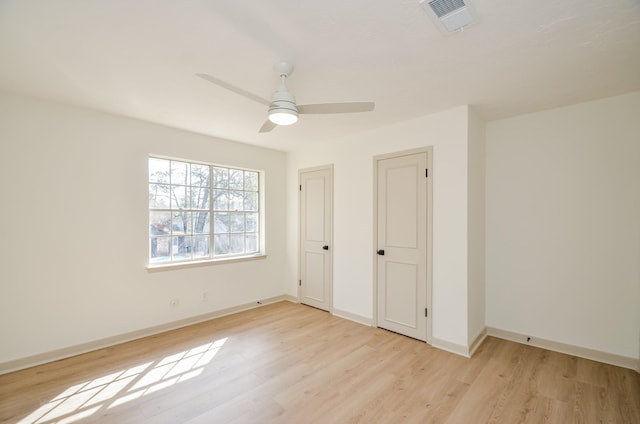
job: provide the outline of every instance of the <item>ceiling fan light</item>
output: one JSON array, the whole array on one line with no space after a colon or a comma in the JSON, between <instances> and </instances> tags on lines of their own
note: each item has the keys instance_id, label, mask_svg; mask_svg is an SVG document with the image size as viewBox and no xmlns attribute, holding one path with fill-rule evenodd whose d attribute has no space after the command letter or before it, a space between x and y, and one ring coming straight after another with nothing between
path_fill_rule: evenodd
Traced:
<instances>
[{"instance_id":1,"label":"ceiling fan light","mask_svg":"<svg viewBox=\"0 0 640 424\"><path fill-rule=\"evenodd\" d=\"M285 125L283 126L294 124L298 119L298 112L296 104L295 97L287 90L285 82L286 75L281 75L281 82L279 88L273 93L268 115L268 119L273 123L277 125Z\"/></svg>"},{"instance_id":2,"label":"ceiling fan light","mask_svg":"<svg viewBox=\"0 0 640 424\"><path fill-rule=\"evenodd\" d=\"M289 109L283 109L277 108L279 109L273 109L269 111L268 119L275 124L283 126L294 124L298 119L298 115L293 111Z\"/></svg>"},{"instance_id":3,"label":"ceiling fan light","mask_svg":"<svg viewBox=\"0 0 640 424\"><path fill-rule=\"evenodd\" d=\"M269 109L268 118L272 123L279 125L291 125L298 121L298 113L294 98L288 91L278 91L273 94L272 101Z\"/></svg>"}]
</instances>

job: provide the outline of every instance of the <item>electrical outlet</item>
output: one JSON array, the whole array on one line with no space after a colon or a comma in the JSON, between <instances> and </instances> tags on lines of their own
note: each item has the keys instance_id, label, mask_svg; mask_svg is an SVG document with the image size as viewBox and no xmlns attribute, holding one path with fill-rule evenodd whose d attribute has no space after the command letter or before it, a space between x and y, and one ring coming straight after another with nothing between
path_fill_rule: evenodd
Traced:
<instances>
[{"instance_id":1,"label":"electrical outlet","mask_svg":"<svg viewBox=\"0 0 640 424\"><path fill-rule=\"evenodd\" d=\"M204 302L208 300L208 293L209 292L206 291L202 292L202 299L200 299Z\"/></svg>"}]
</instances>

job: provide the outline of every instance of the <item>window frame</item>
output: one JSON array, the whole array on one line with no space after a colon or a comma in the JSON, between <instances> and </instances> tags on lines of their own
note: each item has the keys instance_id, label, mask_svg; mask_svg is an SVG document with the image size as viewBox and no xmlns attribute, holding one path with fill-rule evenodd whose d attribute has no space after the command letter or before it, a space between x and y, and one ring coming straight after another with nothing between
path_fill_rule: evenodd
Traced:
<instances>
[{"instance_id":1,"label":"window frame","mask_svg":"<svg viewBox=\"0 0 640 424\"><path fill-rule=\"evenodd\" d=\"M148 225L147 242L147 269L151 270L156 269L197 266L211 264L235 262L265 258L265 215L264 210L265 196L264 171L243 167L226 165L151 154L147 156L147 171L146 178L148 198L147 209L147 221ZM209 214L209 224L208 233L197 233L193 225L194 216L190 218L192 224L189 231L185 231L184 236L189 238L189 257L181 258L174 256L174 239L181 236L180 232L174 233L174 216L179 210L193 215L198 212L205 212ZM208 188L208 209L194 208L190 203L188 208L175 207L172 203L174 198L173 193L174 187L184 187L190 190ZM173 161L189 164L188 175L192 176L191 165L208 166L208 186L199 185L193 186L190 177L183 182L172 182ZM229 241L233 235L242 234L244 252L216 254L215 236L229 234ZM229 201L225 209L216 209L214 202L214 190L225 190L229 192L242 192L243 206L242 210L232 209ZM216 187L214 183L214 168L232 171L242 171L242 188L231 187L227 184L226 188ZM242 231L232 231L231 222L227 226L226 231L215 231L215 213L220 214L244 214ZM164 185L168 187L168 207L153 207L151 203L152 197L152 185ZM168 181L152 181L150 163L154 160L168 161ZM168 232L160 235L153 232L152 215L154 213L168 213L170 217ZM168 258L164 260L153 260L152 256L153 250L152 244L154 239L158 240L165 236L168 243ZM208 250L208 256L195 256L193 249L195 245L194 238L200 235L209 237ZM246 210L244 200L247 194L257 192L257 210ZM246 176L244 172L257 173L257 190L246 189ZM257 231L247 231L246 226L247 214L257 214ZM257 251L246 253L247 236L255 233Z\"/></svg>"}]
</instances>

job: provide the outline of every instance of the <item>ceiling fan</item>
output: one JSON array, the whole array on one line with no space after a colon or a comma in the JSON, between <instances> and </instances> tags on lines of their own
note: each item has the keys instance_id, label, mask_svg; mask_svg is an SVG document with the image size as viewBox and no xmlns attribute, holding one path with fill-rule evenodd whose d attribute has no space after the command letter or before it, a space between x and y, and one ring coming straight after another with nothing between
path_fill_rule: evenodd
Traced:
<instances>
[{"instance_id":1,"label":"ceiling fan","mask_svg":"<svg viewBox=\"0 0 640 424\"><path fill-rule=\"evenodd\" d=\"M202 73L196 73L197 76L228 90L269 107L268 112L268 119L262 126L259 131L260 133L269 132L279 125L290 125L298 121L298 114L320 114L343 113L370 112L374 110L375 106L375 102L358 102L336 103L297 105L294 96L288 89L286 85L286 78L291 75L293 69L293 65L287 62L279 62L274 68L280 78L280 84L272 96L270 101L261 97L225 82L210 75Z\"/></svg>"}]
</instances>

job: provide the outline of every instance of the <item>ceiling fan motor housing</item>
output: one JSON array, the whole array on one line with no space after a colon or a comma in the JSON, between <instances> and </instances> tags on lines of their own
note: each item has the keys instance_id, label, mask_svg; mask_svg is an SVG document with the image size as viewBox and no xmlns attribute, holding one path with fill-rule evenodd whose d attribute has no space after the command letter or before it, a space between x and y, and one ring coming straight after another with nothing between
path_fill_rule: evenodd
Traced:
<instances>
[{"instance_id":1,"label":"ceiling fan motor housing","mask_svg":"<svg viewBox=\"0 0 640 424\"><path fill-rule=\"evenodd\" d=\"M278 89L272 96L269 108L269 120L279 125L289 125L295 123L298 118L298 113L295 98L287 89L283 81Z\"/></svg>"}]
</instances>

